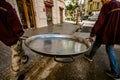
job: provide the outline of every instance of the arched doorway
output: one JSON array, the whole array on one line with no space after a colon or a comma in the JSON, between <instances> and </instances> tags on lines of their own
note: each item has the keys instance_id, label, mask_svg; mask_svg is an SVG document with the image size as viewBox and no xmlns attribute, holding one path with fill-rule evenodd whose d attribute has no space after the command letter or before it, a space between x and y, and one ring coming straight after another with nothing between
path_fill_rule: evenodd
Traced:
<instances>
[{"instance_id":1,"label":"arched doorway","mask_svg":"<svg viewBox=\"0 0 120 80\"><path fill-rule=\"evenodd\" d=\"M52 15L52 7L46 6L46 10L47 22L48 26L54 25L53 24L52 20L53 22Z\"/></svg>"},{"instance_id":2,"label":"arched doorway","mask_svg":"<svg viewBox=\"0 0 120 80\"><path fill-rule=\"evenodd\" d=\"M52 9L52 8L54 5L53 4L53 0L44 0L44 2L46 9L47 22L48 26L52 26L53 24Z\"/></svg>"},{"instance_id":3,"label":"arched doorway","mask_svg":"<svg viewBox=\"0 0 120 80\"><path fill-rule=\"evenodd\" d=\"M32 0L16 0L18 7L19 12L22 24L24 29L31 28L36 28L36 22L34 14L34 11L33 4Z\"/></svg>"}]
</instances>

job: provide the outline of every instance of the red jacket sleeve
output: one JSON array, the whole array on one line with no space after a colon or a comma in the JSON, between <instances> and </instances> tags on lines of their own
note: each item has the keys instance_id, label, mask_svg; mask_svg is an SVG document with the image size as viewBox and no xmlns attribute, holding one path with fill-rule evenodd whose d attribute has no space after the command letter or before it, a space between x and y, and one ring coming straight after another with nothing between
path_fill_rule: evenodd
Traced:
<instances>
[{"instance_id":1,"label":"red jacket sleeve","mask_svg":"<svg viewBox=\"0 0 120 80\"><path fill-rule=\"evenodd\" d=\"M7 23L12 29L15 34L15 35L19 37L23 35L24 31L23 32L22 26L20 22L16 12L14 8L8 3L6 2L4 6L6 7L4 8L7 9L6 15L6 19ZM7 6L5 6L5 5L6 5Z\"/></svg>"},{"instance_id":2,"label":"red jacket sleeve","mask_svg":"<svg viewBox=\"0 0 120 80\"><path fill-rule=\"evenodd\" d=\"M104 4L100 11L100 13L98 17L98 19L95 23L90 34L91 37L94 37L95 36L98 31L99 33L100 28L101 29L105 22L107 15L107 14L109 10L108 4Z\"/></svg>"}]
</instances>

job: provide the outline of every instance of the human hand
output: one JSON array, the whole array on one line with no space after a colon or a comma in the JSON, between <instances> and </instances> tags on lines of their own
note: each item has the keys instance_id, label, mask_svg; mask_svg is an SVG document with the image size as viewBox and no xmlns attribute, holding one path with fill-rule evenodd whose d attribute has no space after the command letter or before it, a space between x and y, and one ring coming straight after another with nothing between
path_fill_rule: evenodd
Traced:
<instances>
[{"instance_id":1,"label":"human hand","mask_svg":"<svg viewBox=\"0 0 120 80\"><path fill-rule=\"evenodd\" d=\"M89 41L92 42L95 40L93 39L94 37L89 36Z\"/></svg>"},{"instance_id":2,"label":"human hand","mask_svg":"<svg viewBox=\"0 0 120 80\"><path fill-rule=\"evenodd\" d=\"M20 36L19 39L23 39L23 36Z\"/></svg>"},{"instance_id":3,"label":"human hand","mask_svg":"<svg viewBox=\"0 0 120 80\"><path fill-rule=\"evenodd\" d=\"M18 38L24 40L25 40L29 37L25 36L21 36L21 37Z\"/></svg>"}]
</instances>

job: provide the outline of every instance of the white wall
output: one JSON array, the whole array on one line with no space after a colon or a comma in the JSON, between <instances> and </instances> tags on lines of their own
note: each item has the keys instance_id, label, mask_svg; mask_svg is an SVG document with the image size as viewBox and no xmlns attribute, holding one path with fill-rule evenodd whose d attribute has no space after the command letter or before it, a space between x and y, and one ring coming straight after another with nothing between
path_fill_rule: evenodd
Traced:
<instances>
[{"instance_id":1,"label":"white wall","mask_svg":"<svg viewBox=\"0 0 120 80\"><path fill-rule=\"evenodd\" d=\"M65 16L65 13L64 15L65 11L65 4L57 0L54 0L53 13L52 11L53 15L53 24L59 24L60 22L60 12L59 7L60 7L64 8L63 13L63 22L65 19L64 20Z\"/></svg>"},{"instance_id":2,"label":"white wall","mask_svg":"<svg viewBox=\"0 0 120 80\"><path fill-rule=\"evenodd\" d=\"M36 24L37 28L48 26L47 24L47 20L46 11L43 11L43 8L45 8L44 0L33 0L33 5L35 13ZM63 13L64 11L63 16L64 21L63 19L64 22L65 18L64 20L65 17L65 13L64 15L65 11L65 4L57 0L54 0L54 6L52 8L52 14L53 20L53 24L59 24L60 22L60 12L59 7L60 7L64 8ZM18 15L19 17L19 13L17 5L16 0L5 0L7 1L15 8Z\"/></svg>"},{"instance_id":3,"label":"white wall","mask_svg":"<svg viewBox=\"0 0 120 80\"><path fill-rule=\"evenodd\" d=\"M58 16L59 16L58 12L59 12L57 5L58 5L57 0L54 0L54 5L52 9L52 14L53 20L53 24L55 24L59 23Z\"/></svg>"},{"instance_id":4,"label":"white wall","mask_svg":"<svg viewBox=\"0 0 120 80\"><path fill-rule=\"evenodd\" d=\"M44 4L43 0L33 0L34 10L35 12L36 24L38 28L42 27L47 26L47 21L46 12L43 11L43 8L45 8L45 4Z\"/></svg>"}]
</instances>

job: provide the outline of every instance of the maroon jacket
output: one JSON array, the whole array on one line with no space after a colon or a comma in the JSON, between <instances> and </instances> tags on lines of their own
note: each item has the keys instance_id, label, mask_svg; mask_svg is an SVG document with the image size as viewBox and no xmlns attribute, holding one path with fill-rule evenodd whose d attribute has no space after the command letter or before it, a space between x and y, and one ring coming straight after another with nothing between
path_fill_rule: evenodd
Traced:
<instances>
[{"instance_id":1,"label":"maroon jacket","mask_svg":"<svg viewBox=\"0 0 120 80\"><path fill-rule=\"evenodd\" d=\"M2 9L0 9L0 40L5 44L8 46L10 46L17 42L19 37L23 35L24 31L23 32L22 26L15 11L11 5L7 2L4 0L0 0L0 8L4 8Z\"/></svg>"},{"instance_id":2,"label":"maroon jacket","mask_svg":"<svg viewBox=\"0 0 120 80\"><path fill-rule=\"evenodd\" d=\"M115 1L117 0L112 0L108 3L103 5L103 7L101 9L100 13L98 17L98 19L95 24L93 28L92 29L90 36L93 37L96 35L97 41L101 43L102 42L104 44L120 44L120 10L111 11L117 8L120 8L120 2Z\"/></svg>"}]
</instances>

